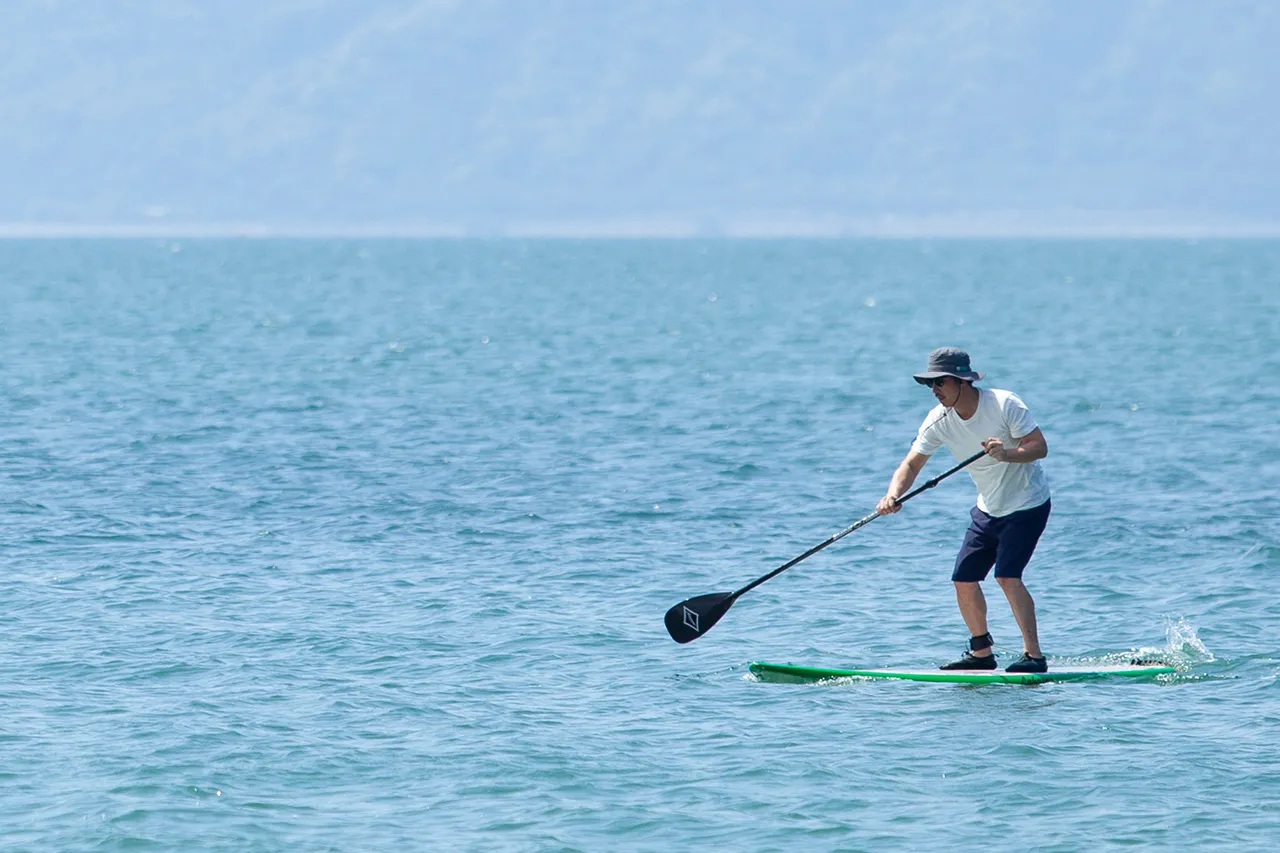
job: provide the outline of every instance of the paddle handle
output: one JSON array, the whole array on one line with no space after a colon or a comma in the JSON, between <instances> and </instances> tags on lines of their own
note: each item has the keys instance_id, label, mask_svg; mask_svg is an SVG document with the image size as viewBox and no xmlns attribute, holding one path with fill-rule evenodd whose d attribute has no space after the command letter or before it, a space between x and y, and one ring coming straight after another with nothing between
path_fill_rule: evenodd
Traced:
<instances>
[{"instance_id":1,"label":"paddle handle","mask_svg":"<svg viewBox=\"0 0 1280 853\"><path fill-rule=\"evenodd\" d=\"M730 602L754 588L758 586L879 517L880 513L874 512L859 519L821 543L789 561L778 568L734 592L729 600ZM926 490L934 487L943 480L986 455L986 450L977 453L911 491L897 500L899 505Z\"/></svg>"}]
</instances>

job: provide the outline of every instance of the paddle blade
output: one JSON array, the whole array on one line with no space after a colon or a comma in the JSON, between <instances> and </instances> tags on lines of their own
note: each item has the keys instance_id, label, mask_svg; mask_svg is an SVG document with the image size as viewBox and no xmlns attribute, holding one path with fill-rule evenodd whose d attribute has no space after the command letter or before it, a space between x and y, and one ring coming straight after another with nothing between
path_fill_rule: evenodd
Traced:
<instances>
[{"instance_id":1,"label":"paddle blade","mask_svg":"<svg viewBox=\"0 0 1280 853\"><path fill-rule=\"evenodd\" d=\"M709 630L724 614L732 605L736 597L734 592L708 594L695 597L676 605L667 611L664 621L669 634L678 643L684 644L696 639Z\"/></svg>"}]
</instances>

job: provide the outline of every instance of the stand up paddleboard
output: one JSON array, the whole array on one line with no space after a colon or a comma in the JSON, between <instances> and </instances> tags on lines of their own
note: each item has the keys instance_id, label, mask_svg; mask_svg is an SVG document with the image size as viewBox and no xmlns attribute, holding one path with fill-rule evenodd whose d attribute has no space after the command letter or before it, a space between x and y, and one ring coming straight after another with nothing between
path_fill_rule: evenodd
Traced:
<instances>
[{"instance_id":1,"label":"stand up paddleboard","mask_svg":"<svg viewBox=\"0 0 1280 853\"><path fill-rule=\"evenodd\" d=\"M835 669L760 662L754 662L749 665L750 672L762 681L776 683L814 683L838 679L890 679L929 682L975 684L1032 684L1116 677L1145 678L1174 673L1175 669L1167 665L1148 663L1052 667L1046 673L1010 673L1003 670L948 670L876 669Z\"/></svg>"}]
</instances>

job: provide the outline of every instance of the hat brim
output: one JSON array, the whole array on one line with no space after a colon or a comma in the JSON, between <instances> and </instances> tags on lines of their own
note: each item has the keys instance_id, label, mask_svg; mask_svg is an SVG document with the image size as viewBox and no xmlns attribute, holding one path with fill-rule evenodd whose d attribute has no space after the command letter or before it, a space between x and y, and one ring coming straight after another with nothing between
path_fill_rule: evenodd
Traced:
<instances>
[{"instance_id":1,"label":"hat brim","mask_svg":"<svg viewBox=\"0 0 1280 853\"><path fill-rule=\"evenodd\" d=\"M962 371L958 372L942 371L931 371L912 375L916 382L920 384L927 384L933 380L941 377L948 376L962 380L977 381L983 379L984 373L973 371Z\"/></svg>"}]
</instances>

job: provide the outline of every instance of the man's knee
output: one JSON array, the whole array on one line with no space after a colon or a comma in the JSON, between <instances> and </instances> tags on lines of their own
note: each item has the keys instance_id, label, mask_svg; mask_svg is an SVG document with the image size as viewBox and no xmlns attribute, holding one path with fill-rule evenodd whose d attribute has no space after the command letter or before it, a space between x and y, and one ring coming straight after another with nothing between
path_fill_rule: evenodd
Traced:
<instances>
[{"instance_id":1,"label":"man's knee","mask_svg":"<svg viewBox=\"0 0 1280 853\"><path fill-rule=\"evenodd\" d=\"M1013 577L998 577L995 579L1002 589L1006 591L1013 589L1025 588L1021 578Z\"/></svg>"}]
</instances>

